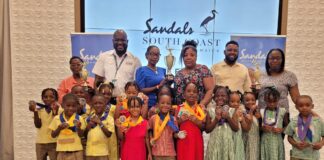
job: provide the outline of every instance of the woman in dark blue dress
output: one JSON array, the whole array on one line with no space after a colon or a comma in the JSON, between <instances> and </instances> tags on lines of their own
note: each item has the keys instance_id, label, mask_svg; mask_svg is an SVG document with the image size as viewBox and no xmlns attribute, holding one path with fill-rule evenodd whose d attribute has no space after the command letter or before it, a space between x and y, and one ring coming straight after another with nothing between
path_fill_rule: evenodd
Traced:
<instances>
[{"instance_id":1,"label":"woman in dark blue dress","mask_svg":"<svg viewBox=\"0 0 324 160\"><path fill-rule=\"evenodd\" d=\"M165 79L166 69L159 67L156 66L160 58L160 52L158 47L153 45L152 45L148 47L146 52L145 55L148 62L148 64L137 69L135 79L136 83L140 86L141 92L145 93L149 98L149 102L148 103L149 109L156 104L157 99L157 95L156 94L157 90L167 82Z\"/></svg>"}]
</instances>

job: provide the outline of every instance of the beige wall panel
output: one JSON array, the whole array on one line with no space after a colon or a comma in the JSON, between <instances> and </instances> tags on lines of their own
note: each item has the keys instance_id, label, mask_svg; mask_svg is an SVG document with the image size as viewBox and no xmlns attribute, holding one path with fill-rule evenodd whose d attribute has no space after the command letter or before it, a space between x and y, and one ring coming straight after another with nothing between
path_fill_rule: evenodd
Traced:
<instances>
[{"instance_id":1,"label":"beige wall panel","mask_svg":"<svg viewBox=\"0 0 324 160\"><path fill-rule=\"evenodd\" d=\"M32 99L40 101L40 94L42 89L49 87L57 88L59 81L70 74L67 62L71 54L70 41L69 33L74 31L74 0L37 0L33 1L25 0L12 0L10 5L11 9L11 25L13 77L14 119L14 139L15 159L35 159L35 129L32 119L32 115L28 110L27 106L28 100ZM323 56L324 46L324 1L320 0L289 0L288 5L287 38L286 59L286 65L287 69L293 71L298 76L300 90L302 94L308 94L313 97L315 105L315 111L323 117L324 109L321 105L324 104L324 96L322 96L324 89L324 60ZM292 109L292 117L297 114L296 110ZM290 145L286 145L286 153L288 153ZM321 151L321 157L324 158L324 151Z\"/></svg>"},{"instance_id":2,"label":"beige wall panel","mask_svg":"<svg viewBox=\"0 0 324 160\"><path fill-rule=\"evenodd\" d=\"M35 154L35 136L36 130L33 124L32 113L28 111L28 101L32 99L41 102L40 96L42 89L50 87L56 88L61 80L70 74L68 62L71 55L70 38L69 33L74 32L74 0L10 0L11 27L13 83L13 102L14 134L14 146L15 160L24 160L28 159L32 160L36 159Z\"/></svg>"},{"instance_id":3,"label":"beige wall panel","mask_svg":"<svg viewBox=\"0 0 324 160\"><path fill-rule=\"evenodd\" d=\"M313 98L315 106L314 110L324 119L324 98L323 94L324 90L324 60L323 56L324 46L324 0L288 0L288 11L287 34L286 63L287 69L292 71L296 74L299 81L299 86L301 94L305 94L309 95ZM296 116L298 113L292 106L292 116ZM321 153L321 159L324 159L324 151L322 148ZM286 145L286 154L289 151L290 145Z\"/></svg>"}]
</instances>

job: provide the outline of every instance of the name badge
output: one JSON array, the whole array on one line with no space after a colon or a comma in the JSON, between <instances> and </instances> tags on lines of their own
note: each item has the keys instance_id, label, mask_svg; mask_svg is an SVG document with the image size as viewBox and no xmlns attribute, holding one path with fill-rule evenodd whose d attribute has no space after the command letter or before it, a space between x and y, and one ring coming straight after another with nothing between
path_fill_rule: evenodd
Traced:
<instances>
[{"instance_id":1,"label":"name badge","mask_svg":"<svg viewBox=\"0 0 324 160\"><path fill-rule=\"evenodd\" d=\"M96 141L92 142L92 145L96 145L105 144L105 141Z\"/></svg>"},{"instance_id":2,"label":"name badge","mask_svg":"<svg viewBox=\"0 0 324 160\"><path fill-rule=\"evenodd\" d=\"M75 139L73 138L67 138L63 139L58 139L58 143L61 144L70 144L75 142Z\"/></svg>"},{"instance_id":3,"label":"name badge","mask_svg":"<svg viewBox=\"0 0 324 160\"><path fill-rule=\"evenodd\" d=\"M133 63L131 62L127 62L124 64L129 65L133 65Z\"/></svg>"}]
</instances>

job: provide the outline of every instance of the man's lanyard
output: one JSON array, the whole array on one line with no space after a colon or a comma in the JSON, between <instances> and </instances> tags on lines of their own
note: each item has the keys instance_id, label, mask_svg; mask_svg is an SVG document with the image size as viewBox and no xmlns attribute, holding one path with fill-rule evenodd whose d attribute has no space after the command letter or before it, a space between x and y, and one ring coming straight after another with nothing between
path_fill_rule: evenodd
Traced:
<instances>
[{"instance_id":1,"label":"man's lanyard","mask_svg":"<svg viewBox=\"0 0 324 160\"><path fill-rule=\"evenodd\" d=\"M118 65L117 62L117 58L115 54L113 54L115 62L116 71L115 72L114 79L116 79L116 77L117 73L125 59L127 55L125 52L125 55L122 59Z\"/></svg>"}]
</instances>

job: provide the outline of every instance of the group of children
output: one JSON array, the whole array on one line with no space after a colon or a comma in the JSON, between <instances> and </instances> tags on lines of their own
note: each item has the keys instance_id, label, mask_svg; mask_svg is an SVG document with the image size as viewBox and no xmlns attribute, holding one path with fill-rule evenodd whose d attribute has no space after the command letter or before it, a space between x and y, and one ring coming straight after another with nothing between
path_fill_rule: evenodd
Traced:
<instances>
[{"instance_id":1,"label":"group of children","mask_svg":"<svg viewBox=\"0 0 324 160\"><path fill-rule=\"evenodd\" d=\"M292 159L319 159L319 150L324 144L324 125L322 121L312 110L314 106L311 97L303 95L297 99L296 108L299 112L298 116L289 122L289 117L283 106L277 106L281 94L274 88L267 88L265 94L266 108L259 108L256 103L256 97L254 93L250 92L242 94L238 91L232 92L225 86L215 86L213 100L207 108L202 108L198 103L198 87L193 83L187 83L184 93L185 101L180 105L173 105L173 92L169 86L160 87L157 96L157 104L148 109L148 98L140 90L135 82L128 82L125 87L125 94L118 96L116 106L110 103L112 97L113 85L104 83L99 86L95 94L89 92L88 87L74 86L71 92L63 97L61 106L57 103L58 97L57 92L53 89L48 88L43 90L42 95L43 104L30 101L29 106L30 111L34 112L34 120L35 126L38 130L36 144L37 159L43 160L48 155L50 159L101 160L116 160L120 158L124 160L143 160L147 159L166 160L200 160L204 159L211 160L285 160L285 154L283 140L286 133L288 140L293 147L291 154ZM210 134L206 152L204 155L203 131Z\"/></svg>"}]
</instances>

